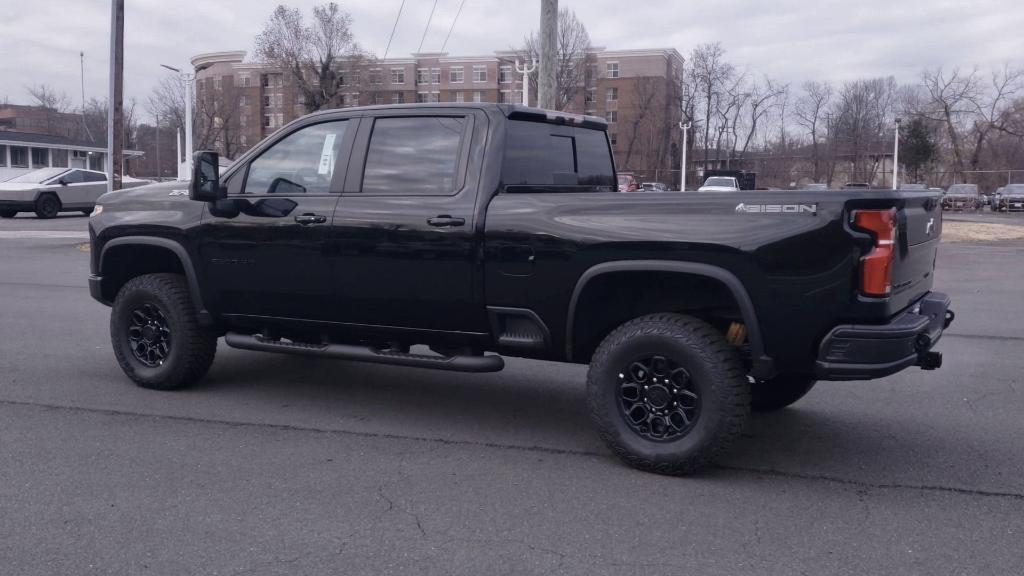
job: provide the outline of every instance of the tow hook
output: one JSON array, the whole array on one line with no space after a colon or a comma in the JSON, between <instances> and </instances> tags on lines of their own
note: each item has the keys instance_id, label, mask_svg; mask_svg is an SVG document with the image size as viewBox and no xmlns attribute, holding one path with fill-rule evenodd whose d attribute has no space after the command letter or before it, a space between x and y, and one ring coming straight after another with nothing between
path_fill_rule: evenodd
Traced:
<instances>
[{"instance_id":1,"label":"tow hook","mask_svg":"<svg viewBox=\"0 0 1024 576\"><path fill-rule=\"evenodd\" d=\"M943 329L947 329L951 325L955 318L955 313L951 310L947 309L945 313L944 325Z\"/></svg>"},{"instance_id":2,"label":"tow hook","mask_svg":"<svg viewBox=\"0 0 1024 576\"><path fill-rule=\"evenodd\" d=\"M935 370L941 368L943 358L941 352L930 351L919 355L917 365L924 370Z\"/></svg>"}]
</instances>

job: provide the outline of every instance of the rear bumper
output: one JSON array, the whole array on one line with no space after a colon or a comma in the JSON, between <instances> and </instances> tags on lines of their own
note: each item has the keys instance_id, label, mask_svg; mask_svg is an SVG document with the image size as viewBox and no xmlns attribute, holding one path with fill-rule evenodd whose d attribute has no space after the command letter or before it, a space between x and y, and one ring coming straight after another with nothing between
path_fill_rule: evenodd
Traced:
<instances>
[{"instance_id":1,"label":"rear bumper","mask_svg":"<svg viewBox=\"0 0 1024 576\"><path fill-rule=\"evenodd\" d=\"M841 325L834 328L825 338L820 346L816 369L816 376L822 380L868 380L887 376L916 365L930 370L941 366L941 356L931 350L954 318L948 295L933 292L918 301L906 311L892 318L889 323L880 325Z\"/></svg>"}]
</instances>

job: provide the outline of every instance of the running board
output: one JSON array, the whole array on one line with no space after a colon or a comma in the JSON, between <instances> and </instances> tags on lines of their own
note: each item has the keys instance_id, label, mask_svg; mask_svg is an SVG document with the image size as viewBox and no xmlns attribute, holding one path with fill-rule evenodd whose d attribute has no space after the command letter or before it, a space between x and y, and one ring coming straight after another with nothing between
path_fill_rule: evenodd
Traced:
<instances>
[{"instance_id":1,"label":"running board","mask_svg":"<svg viewBox=\"0 0 1024 576\"><path fill-rule=\"evenodd\" d=\"M239 349L301 355L412 367L462 372L496 372L504 369L504 360L500 355L460 355L448 357L425 355L375 349L370 347L339 344L316 344L266 339L260 335L251 335L228 332L224 338L227 345Z\"/></svg>"}]
</instances>

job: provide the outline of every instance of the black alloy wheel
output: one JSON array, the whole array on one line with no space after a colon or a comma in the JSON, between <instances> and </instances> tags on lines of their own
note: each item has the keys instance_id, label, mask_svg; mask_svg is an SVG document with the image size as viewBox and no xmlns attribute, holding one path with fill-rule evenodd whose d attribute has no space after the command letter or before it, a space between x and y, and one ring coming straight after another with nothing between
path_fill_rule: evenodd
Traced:
<instances>
[{"instance_id":1,"label":"black alloy wheel","mask_svg":"<svg viewBox=\"0 0 1024 576\"><path fill-rule=\"evenodd\" d=\"M632 362L619 373L622 416L634 432L645 439L656 441L670 441L685 435L692 429L700 415L700 398L688 372L675 361L660 355L651 355Z\"/></svg>"},{"instance_id":2,"label":"black alloy wheel","mask_svg":"<svg viewBox=\"0 0 1024 576\"><path fill-rule=\"evenodd\" d=\"M129 345L135 359L144 365L151 368L159 367L166 361L170 354L172 342L170 325L166 317L156 304L150 303L145 303L131 312L130 323L127 328Z\"/></svg>"}]
</instances>

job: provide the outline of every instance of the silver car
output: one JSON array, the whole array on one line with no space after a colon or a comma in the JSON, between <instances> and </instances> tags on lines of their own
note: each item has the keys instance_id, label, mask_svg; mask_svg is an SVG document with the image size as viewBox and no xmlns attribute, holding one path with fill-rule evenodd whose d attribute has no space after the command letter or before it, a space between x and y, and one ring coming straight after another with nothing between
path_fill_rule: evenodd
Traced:
<instances>
[{"instance_id":1,"label":"silver car","mask_svg":"<svg viewBox=\"0 0 1024 576\"><path fill-rule=\"evenodd\" d=\"M52 218L64 211L78 211L88 214L92 211L99 196L107 192L107 177L104 172L75 168L44 168L29 172L0 183L0 218L11 218L20 212L33 212L40 218ZM122 188L130 188L150 183L147 181L125 177L122 182Z\"/></svg>"}]
</instances>

